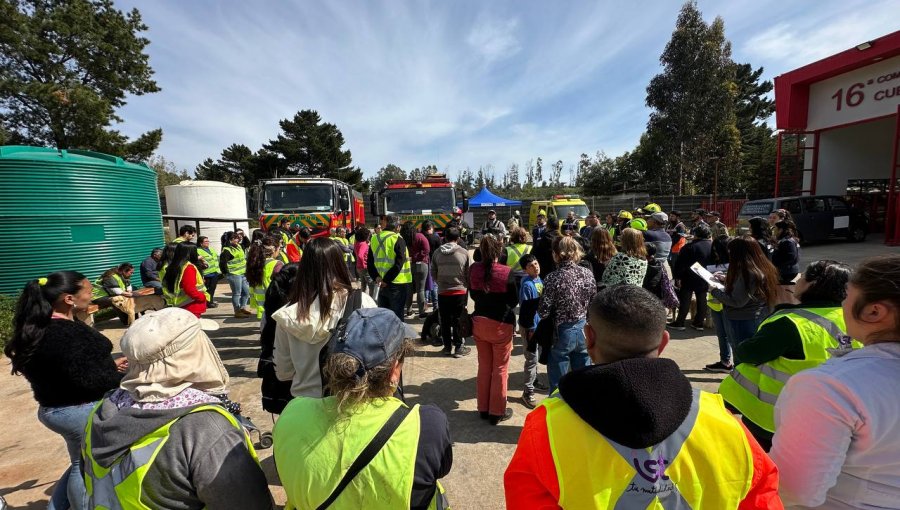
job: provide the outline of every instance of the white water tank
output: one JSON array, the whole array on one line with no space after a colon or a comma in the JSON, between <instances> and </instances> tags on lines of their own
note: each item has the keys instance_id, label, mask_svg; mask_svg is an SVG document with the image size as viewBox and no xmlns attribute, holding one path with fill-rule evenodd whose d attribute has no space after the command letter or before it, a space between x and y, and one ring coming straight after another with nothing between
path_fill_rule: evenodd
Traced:
<instances>
[{"instance_id":1,"label":"white water tank","mask_svg":"<svg viewBox=\"0 0 900 510\"><path fill-rule=\"evenodd\" d=\"M210 237L210 246L221 254L221 236L227 231L233 231L235 227L243 229L246 235L250 236L247 207L247 197L245 188L218 181L189 181L185 180L176 185L166 186L165 191L168 215L189 217L192 219L176 220L169 220L169 228L173 236L177 236L179 228L184 225L197 225L193 218L214 218L224 221L200 221L198 235Z\"/></svg>"}]
</instances>

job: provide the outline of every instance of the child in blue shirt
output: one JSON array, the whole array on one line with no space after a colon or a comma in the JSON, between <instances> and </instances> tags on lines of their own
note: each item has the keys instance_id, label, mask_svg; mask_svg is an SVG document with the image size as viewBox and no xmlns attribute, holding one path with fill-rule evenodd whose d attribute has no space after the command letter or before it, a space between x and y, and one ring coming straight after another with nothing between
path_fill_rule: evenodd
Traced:
<instances>
[{"instance_id":1,"label":"child in blue shirt","mask_svg":"<svg viewBox=\"0 0 900 510\"><path fill-rule=\"evenodd\" d=\"M538 358L536 342L532 341L532 337L540 319L537 313L538 306L543 289L543 283L540 277L540 266L535 256L530 253L523 256L519 262L526 275L521 282L519 294L520 313L518 323L520 327L520 331L525 347L524 353L525 359L525 389L522 397L524 405L532 410L536 404L534 396L535 385L537 377L537 368Z\"/></svg>"}]
</instances>

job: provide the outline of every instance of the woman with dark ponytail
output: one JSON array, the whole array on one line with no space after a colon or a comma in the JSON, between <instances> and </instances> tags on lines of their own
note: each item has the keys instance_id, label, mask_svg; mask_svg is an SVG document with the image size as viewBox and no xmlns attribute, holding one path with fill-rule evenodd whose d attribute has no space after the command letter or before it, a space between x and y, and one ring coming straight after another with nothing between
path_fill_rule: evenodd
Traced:
<instances>
[{"instance_id":1,"label":"woman with dark ponytail","mask_svg":"<svg viewBox=\"0 0 900 510\"><path fill-rule=\"evenodd\" d=\"M82 323L74 320L75 312L84 311L91 303L92 283L81 274L73 271L60 271L27 283L18 300L14 322L14 334L3 351L12 362L12 373L24 375L31 385L35 398L39 404L38 420L49 429L61 435L66 442L71 464L58 483L51 498L51 508L71 508L79 510L85 507L86 491L80 471L80 448L88 416L94 405L107 391L117 387L128 362L114 362L111 356L112 343L103 335Z\"/></svg>"}]
</instances>

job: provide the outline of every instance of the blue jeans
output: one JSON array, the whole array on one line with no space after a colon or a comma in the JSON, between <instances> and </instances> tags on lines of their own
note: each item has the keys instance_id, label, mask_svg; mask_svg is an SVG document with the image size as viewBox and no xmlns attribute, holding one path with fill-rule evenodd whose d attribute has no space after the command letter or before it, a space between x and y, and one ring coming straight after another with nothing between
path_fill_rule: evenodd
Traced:
<instances>
[{"instance_id":1,"label":"blue jeans","mask_svg":"<svg viewBox=\"0 0 900 510\"><path fill-rule=\"evenodd\" d=\"M401 320L405 322L405 318L404 313L407 297L411 289L412 284L398 284L388 283L386 287L380 288L377 300L378 307L389 309L395 313Z\"/></svg>"},{"instance_id":2,"label":"blue jeans","mask_svg":"<svg viewBox=\"0 0 900 510\"><path fill-rule=\"evenodd\" d=\"M154 288L154 294L157 295L162 295L162 284L160 281L154 280L153 281L149 281L144 284L145 287Z\"/></svg>"},{"instance_id":3,"label":"blue jeans","mask_svg":"<svg viewBox=\"0 0 900 510\"><path fill-rule=\"evenodd\" d=\"M570 369L577 369L589 365L590 361L586 348L584 331L585 319L576 322L562 323L557 326L557 339L550 352L547 369L551 394L555 391L562 376L566 374Z\"/></svg>"},{"instance_id":4,"label":"blue jeans","mask_svg":"<svg viewBox=\"0 0 900 510\"><path fill-rule=\"evenodd\" d=\"M80 510L87 507L86 502L87 497L85 485L80 471L81 459L81 446L87 421L95 403L86 403L77 405L61 407L48 407L40 406L38 410L38 418L41 423L50 430L62 436L65 441L70 459L70 467L62 476L56 485L48 509L71 509Z\"/></svg>"},{"instance_id":5,"label":"blue jeans","mask_svg":"<svg viewBox=\"0 0 900 510\"><path fill-rule=\"evenodd\" d=\"M729 319L725 316L725 323L728 341L731 346L733 353L737 346L752 337L758 329L760 324L765 320L764 316L758 318L742 320ZM739 359L734 359L735 364L741 363Z\"/></svg>"},{"instance_id":6,"label":"blue jeans","mask_svg":"<svg viewBox=\"0 0 900 510\"><path fill-rule=\"evenodd\" d=\"M250 295L250 289L248 281L244 275L238 275L228 274L227 277L232 293L232 302L235 312L248 306Z\"/></svg>"},{"instance_id":7,"label":"blue jeans","mask_svg":"<svg viewBox=\"0 0 900 510\"><path fill-rule=\"evenodd\" d=\"M711 316L715 329L718 340L720 358L720 362L725 365L732 365L732 348L728 341L728 335L723 312L710 309Z\"/></svg>"}]
</instances>

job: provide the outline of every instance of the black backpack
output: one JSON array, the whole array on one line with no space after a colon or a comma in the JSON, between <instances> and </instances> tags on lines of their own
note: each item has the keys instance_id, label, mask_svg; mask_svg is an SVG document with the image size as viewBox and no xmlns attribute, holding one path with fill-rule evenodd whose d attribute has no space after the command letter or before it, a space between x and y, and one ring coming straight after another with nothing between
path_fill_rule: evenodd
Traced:
<instances>
[{"instance_id":1,"label":"black backpack","mask_svg":"<svg viewBox=\"0 0 900 510\"><path fill-rule=\"evenodd\" d=\"M362 308L362 291L357 289L353 289L347 299L342 316L331 332L328 342L322 348L319 353L319 363L323 392L323 397L331 396L326 387L327 382L325 377L324 368L328 355L333 351L333 347L344 334L350 315L356 310Z\"/></svg>"}]
</instances>

